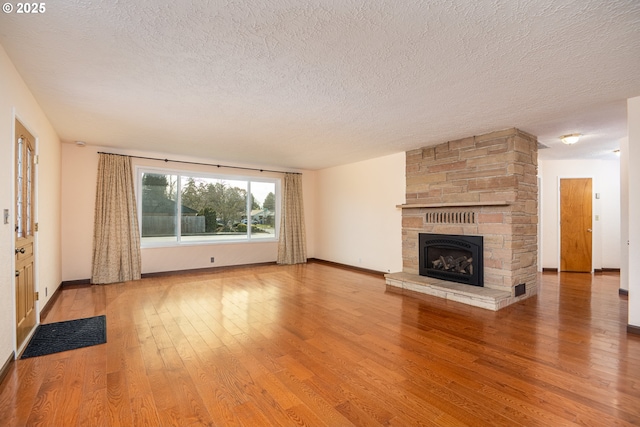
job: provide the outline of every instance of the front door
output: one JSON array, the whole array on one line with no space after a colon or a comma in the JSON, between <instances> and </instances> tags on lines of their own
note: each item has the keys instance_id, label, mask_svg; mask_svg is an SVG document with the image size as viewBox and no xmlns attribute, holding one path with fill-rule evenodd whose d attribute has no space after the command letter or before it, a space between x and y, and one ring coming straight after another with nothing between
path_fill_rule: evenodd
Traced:
<instances>
[{"instance_id":1,"label":"front door","mask_svg":"<svg viewBox=\"0 0 640 427\"><path fill-rule=\"evenodd\" d=\"M592 272L592 178L574 178L566 179L562 178L560 182L560 217L561 239L561 271L582 272Z\"/></svg>"},{"instance_id":2,"label":"front door","mask_svg":"<svg viewBox=\"0 0 640 427\"><path fill-rule=\"evenodd\" d=\"M15 179L15 254L16 258L15 271L16 324L17 347L18 351L37 323L36 308L36 298L34 274L34 241L35 225L34 210L35 161L34 138L18 120L16 120L15 127L16 152Z\"/></svg>"}]
</instances>

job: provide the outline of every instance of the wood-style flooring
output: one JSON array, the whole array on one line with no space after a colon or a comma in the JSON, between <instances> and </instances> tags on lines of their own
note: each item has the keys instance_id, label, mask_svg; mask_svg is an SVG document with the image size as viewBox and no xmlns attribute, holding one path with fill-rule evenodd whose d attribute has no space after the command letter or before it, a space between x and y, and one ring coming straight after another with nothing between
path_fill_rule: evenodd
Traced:
<instances>
[{"instance_id":1,"label":"wood-style flooring","mask_svg":"<svg viewBox=\"0 0 640 427\"><path fill-rule=\"evenodd\" d=\"M13 362L0 388L0 426L352 426L640 426L640 336L626 333L627 299L618 293L619 277L615 274L540 274L540 295L495 313L419 294L400 293L386 287L383 277L313 262L306 265L245 267L216 272L152 278L121 284L63 289L43 323L107 314L107 344Z\"/></svg>"}]
</instances>

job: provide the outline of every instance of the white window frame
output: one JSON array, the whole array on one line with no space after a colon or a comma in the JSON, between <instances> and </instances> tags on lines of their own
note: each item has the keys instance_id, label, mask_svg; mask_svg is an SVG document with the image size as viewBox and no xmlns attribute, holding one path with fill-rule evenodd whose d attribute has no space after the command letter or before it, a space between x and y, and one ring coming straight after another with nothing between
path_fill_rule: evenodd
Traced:
<instances>
[{"instance_id":1,"label":"white window frame","mask_svg":"<svg viewBox=\"0 0 640 427\"><path fill-rule=\"evenodd\" d=\"M135 166L136 192L139 228L141 239L141 248L168 247L176 247L185 246L253 243L272 243L278 241L281 210L281 179L273 177L260 177L248 175L218 174L181 169L161 168L146 166ZM142 177L144 173L167 175L177 175L176 205L181 207L181 199L182 177L187 177L224 180L247 181L248 186L247 190L248 194L246 207L247 225L247 233L242 237L220 240L210 239L182 241L181 232L181 221L176 221L176 241L146 241L142 236ZM252 238L250 221L252 200L251 187L251 182L262 182L275 184L275 198L276 208L274 237L264 238Z\"/></svg>"}]
</instances>

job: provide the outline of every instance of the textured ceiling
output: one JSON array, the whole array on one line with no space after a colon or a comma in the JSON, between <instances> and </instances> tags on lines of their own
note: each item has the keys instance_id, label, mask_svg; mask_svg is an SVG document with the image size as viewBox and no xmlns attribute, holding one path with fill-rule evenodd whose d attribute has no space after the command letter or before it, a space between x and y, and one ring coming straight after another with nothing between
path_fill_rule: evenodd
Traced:
<instances>
[{"instance_id":1,"label":"textured ceiling","mask_svg":"<svg viewBox=\"0 0 640 427\"><path fill-rule=\"evenodd\" d=\"M60 0L46 3L46 12L38 15L1 14L0 41L64 142L82 140L90 144L196 156L228 161L293 168L316 169L357 161L508 127L517 127L538 136L549 148L541 151L541 158L598 158L618 147L618 140L626 135L626 99L640 94L640 1L548 0L523 1L509 0L354 1L350 0L128 1ZM586 135L576 146L564 147L557 137L574 131Z\"/></svg>"}]
</instances>

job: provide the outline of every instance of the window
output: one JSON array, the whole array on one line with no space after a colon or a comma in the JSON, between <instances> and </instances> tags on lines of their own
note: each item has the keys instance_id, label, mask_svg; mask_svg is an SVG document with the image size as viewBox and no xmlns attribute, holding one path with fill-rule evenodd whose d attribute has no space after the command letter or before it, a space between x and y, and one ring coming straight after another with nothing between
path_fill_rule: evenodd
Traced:
<instances>
[{"instance_id":1,"label":"window","mask_svg":"<svg viewBox=\"0 0 640 427\"><path fill-rule=\"evenodd\" d=\"M209 175L180 171L170 172L163 170L138 169L139 207L142 246L168 245L186 243L207 243L227 241L272 241L277 239L277 214L279 181L275 179L262 179L247 177Z\"/></svg>"}]
</instances>

